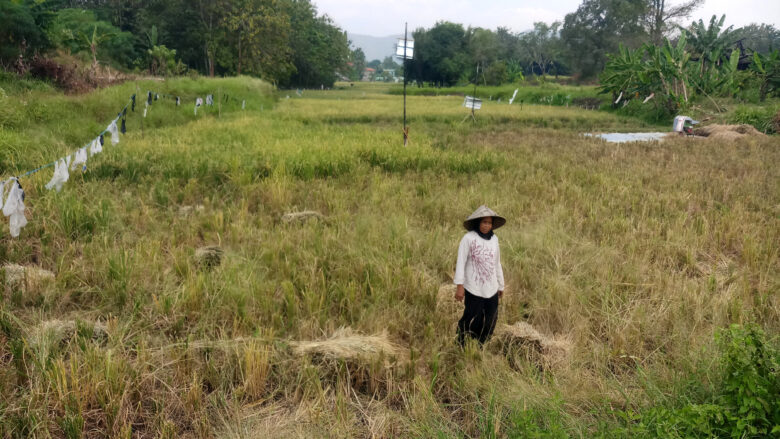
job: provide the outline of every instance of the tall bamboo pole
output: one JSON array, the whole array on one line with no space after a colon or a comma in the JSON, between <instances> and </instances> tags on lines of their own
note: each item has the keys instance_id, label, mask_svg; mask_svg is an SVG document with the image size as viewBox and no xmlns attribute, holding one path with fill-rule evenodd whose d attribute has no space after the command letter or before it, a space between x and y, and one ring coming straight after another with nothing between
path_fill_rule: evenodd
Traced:
<instances>
[{"instance_id":1,"label":"tall bamboo pole","mask_svg":"<svg viewBox=\"0 0 780 439\"><path fill-rule=\"evenodd\" d=\"M405 23L404 46L403 60L404 66L403 75L404 73L404 98L403 121L403 133L404 147L406 147L408 142L408 129L406 125L406 105L407 71L407 67L408 63L407 56L407 51L408 23Z\"/></svg>"}]
</instances>

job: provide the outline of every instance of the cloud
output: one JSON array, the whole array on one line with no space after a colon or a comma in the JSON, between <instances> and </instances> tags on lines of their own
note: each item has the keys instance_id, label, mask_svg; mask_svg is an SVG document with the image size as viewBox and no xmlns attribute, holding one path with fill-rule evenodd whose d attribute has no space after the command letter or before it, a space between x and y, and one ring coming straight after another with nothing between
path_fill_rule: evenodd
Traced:
<instances>
[{"instance_id":1,"label":"cloud","mask_svg":"<svg viewBox=\"0 0 780 439\"><path fill-rule=\"evenodd\" d=\"M582 0L547 0L543 2L526 0L354 0L313 0L320 13L326 13L342 28L352 33L382 36L403 34L404 22L408 22L410 31L420 27L429 28L439 21L450 21L467 26L489 28L506 27L515 32L521 32L532 28L534 21L550 22L564 19L565 15L575 11ZM711 15L727 14L726 23L741 26L754 22L766 22L777 26L780 21L780 1L762 0L707 0L685 23L701 18L707 23Z\"/></svg>"},{"instance_id":2,"label":"cloud","mask_svg":"<svg viewBox=\"0 0 780 439\"><path fill-rule=\"evenodd\" d=\"M403 22L408 22L410 30L420 27L429 28L439 21L450 21L468 26L494 29L498 27L506 27L517 32L530 29L535 21L544 21L549 22L562 19L567 11L566 7L561 7L562 0L554 0L550 2L555 8L539 7L537 2L521 2L509 0L478 1L470 0L427 0L423 1L403 0L386 1L372 0L314 0L320 13L327 13L341 27L354 33L382 36L403 33Z\"/></svg>"},{"instance_id":3,"label":"cloud","mask_svg":"<svg viewBox=\"0 0 780 439\"><path fill-rule=\"evenodd\" d=\"M722 14L726 14L725 26L733 25L739 27L754 23L766 23L775 25L777 27L780 22L780 2L763 0L741 0L737 2L730 0L706 0L704 5L695 11L689 19L682 21L687 24L695 20L702 19L707 25L712 15L716 15L719 19Z\"/></svg>"}]
</instances>

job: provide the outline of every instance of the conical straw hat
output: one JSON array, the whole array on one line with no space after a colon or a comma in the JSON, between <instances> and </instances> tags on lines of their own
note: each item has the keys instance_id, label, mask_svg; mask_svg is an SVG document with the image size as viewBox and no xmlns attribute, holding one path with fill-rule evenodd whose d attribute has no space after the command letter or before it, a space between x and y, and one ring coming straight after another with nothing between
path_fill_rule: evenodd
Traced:
<instances>
[{"instance_id":1,"label":"conical straw hat","mask_svg":"<svg viewBox=\"0 0 780 439\"><path fill-rule=\"evenodd\" d=\"M492 210L486 206L483 205L478 208L464 221L463 225L468 231L472 230L469 226L472 221L478 219L485 217L493 217L493 230L497 229L501 227L506 223L506 219L498 215Z\"/></svg>"}]
</instances>

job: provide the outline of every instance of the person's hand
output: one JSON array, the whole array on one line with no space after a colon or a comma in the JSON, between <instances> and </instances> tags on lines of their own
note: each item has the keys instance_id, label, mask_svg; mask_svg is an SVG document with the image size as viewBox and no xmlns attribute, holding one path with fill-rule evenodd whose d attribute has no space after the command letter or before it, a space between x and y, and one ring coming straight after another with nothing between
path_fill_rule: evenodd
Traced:
<instances>
[{"instance_id":1,"label":"person's hand","mask_svg":"<svg viewBox=\"0 0 780 439\"><path fill-rule=\"evenodd\" d=\"M464 299L465 295L465 290L463 286L464 285L457 285L457 291L456 289L455 299L461 303Z\"/></svg>"},{"instance_id":2,"label":"person's hand","mask_svg":"<svg viewBox=\"0 0 780 439\"><path fill-rule=\"evenodd\" d=\"M500 290L496 293L498 294L498 298L502 298L503 294L503 290Z\"/></svg>"}]
</instances>

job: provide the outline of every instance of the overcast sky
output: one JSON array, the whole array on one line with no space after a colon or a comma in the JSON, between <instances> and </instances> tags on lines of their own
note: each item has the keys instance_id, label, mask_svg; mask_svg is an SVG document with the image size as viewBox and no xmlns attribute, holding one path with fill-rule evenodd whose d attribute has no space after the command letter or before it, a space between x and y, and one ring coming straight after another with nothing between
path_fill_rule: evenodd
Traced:
<instances>
[{"instance_id":1,"label":"overcast sky","mask_svg":"<svg viewBox=\"0 0 780 439\"><path fill-rule=\"evenodd\" d=\"M494 29L502 26L518 32L530 29L536 21L550 22L563 19L566 14L576 10L582 0L393 0L313 0L321 14L327 14L346 32L376 36L385 36L403 33L404 21L408 22L410 31L418 27L431 28L437 21L444 20L479 27ZM704 5L695 11L691 19L703 18L706 23L713 14L726 14L726 24L737 27L755 22L774 24L777 28L780 23L780 0L705 0ZM671 4L678 4L681 0L671 0Z\"/></svg>"}]
</instances>

